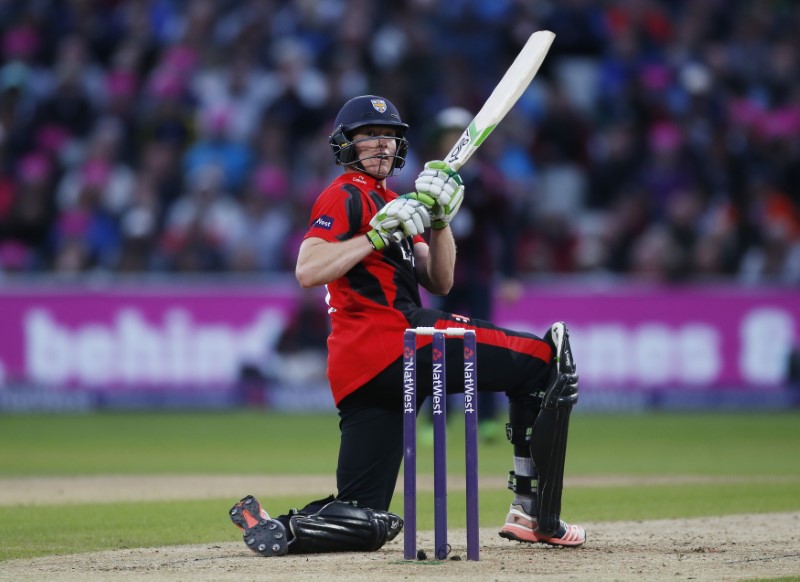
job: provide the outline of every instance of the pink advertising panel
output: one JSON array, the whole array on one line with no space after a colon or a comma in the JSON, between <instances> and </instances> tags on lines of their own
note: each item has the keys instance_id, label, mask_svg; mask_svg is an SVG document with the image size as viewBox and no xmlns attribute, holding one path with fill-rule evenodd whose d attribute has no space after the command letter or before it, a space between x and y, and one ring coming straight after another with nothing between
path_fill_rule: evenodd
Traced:
<instances>
[{"instance_id":1,"label":"pink advertising panel","mask_svg":"<svg viewBox=\"0 0 800 582\"><path fill-rule=\"evenodd\" d=\"M90 286L68 285L14 285L0 288L0 386L23 383L72 389L79 388L136 390L156 387L226 389L236 379L243 364L268 365L280 336L300 303L300 291L293 281L276 284L219 285L206 283ZM690 288L640 288L617 286L599 290L580 286L558 287L529 285L515 304L496 302L494 319L497 324L542 335L550 322L563 319L569 325L584 390L645 390L662 387L702 391L733 387L764 391L780 389L786 384L789 355L800 344L800 294L794 290L741 289L736 287ZM324 295L316 292L310 300L319 303L324 318Z\"/></svg>"},{"instance_id":2,"label":"pink advertising panel","mask_svg":"<svg viewBox=\"0 0 800 582\"><path fill-rule=\"evenodd\" d=\"M266 358L298 304L298 289L290 286L219 286L201 285L168 285L81 287L77 286L17 287L0 291L0 376L7 382L27 382L51 386L126 387L173 386L178 387L227 386L235 379L241 364Z\"/></svg>"},{"instance_id":3,"label":"pink advertising panel","mask_svg":"<svg viewBox=\"0 0 800 582\"><path fill-rule=\"evenodd\" d=\"M495 309L495 320L502 325L529 330L541 335L551 321L565 320L570 328L573 348L583 384L597 389L642 388L663 386L699 389L738 387L761 390L782 387L786 384L790 354L800 346L800 292L788 289L743 289L736 287L682 288L650 288L616 286L603 289L572 287L554 289L529 287L514 305L498 303Z\"/></svg>"}]
</instances>

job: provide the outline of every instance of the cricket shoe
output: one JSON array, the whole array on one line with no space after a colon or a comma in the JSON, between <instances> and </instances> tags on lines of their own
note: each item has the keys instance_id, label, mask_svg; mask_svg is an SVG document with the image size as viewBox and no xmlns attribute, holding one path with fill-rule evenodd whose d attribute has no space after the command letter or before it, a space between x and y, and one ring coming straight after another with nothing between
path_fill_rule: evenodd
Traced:
<instances>
[{"instance_id":1,"label":"cricket shoe","mask_svg":"<svg viewBox=\"0 0 800 582\"><path fill-rule=\"evenodd\" d=\"M254 496L248 495L242 499L231 508L229 515L232 522L243 531L243 539L245 543L252 551L265 557L280 556L288 554L288 542L286 528L280 521L272 519Z\"/></svg>"},{"instance_id":2,"label":"cricket shoe","mask_svg":"<svg viewBox=\"0 0 800 582\"><path fill-rule=\"evenodd\" d=\"M586 540L586 535L583 527L575 525L570 525L561 520L558 531L551 535L546 535L538 530L537 518L525 512L521 505L512 504L503 527L499 533L501 537L514 541L533 543L543 543L555 546L568 547L578 547L584 544Z\"/></svg>"}]
</instances>

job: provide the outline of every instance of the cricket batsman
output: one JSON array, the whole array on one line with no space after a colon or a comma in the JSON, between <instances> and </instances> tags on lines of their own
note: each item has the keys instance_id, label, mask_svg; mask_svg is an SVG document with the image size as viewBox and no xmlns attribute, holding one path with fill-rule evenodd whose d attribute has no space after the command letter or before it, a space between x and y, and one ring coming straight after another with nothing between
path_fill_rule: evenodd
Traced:
<instances>
[{"instance_id":1,"label":"cricket batsman","mask_svg":"<svg viewBox=\"0 0 800 582\"><path fill-rule=\"evenodd\" d=\"M515 541L577 548L586 542L584 528L561 521L563 477L570 413L578 398L578 378L565 323L557 321L541 337L496 326L489 322L422 306L420 286L435 295L447 295L453 284L456 248L449 226L465 196L462 178L443 161L429 161L416 179L414 192L400 196L388 188L387 179L405 165L409 144L405 136L408 128L394 105L386 98L367 94L346 101L336 117L329 140L335 163L344 170L316 199L297 258L296 277L303 289L325 285L332 330L328 338L328 379L339 416L340 444L336 474L337 494L272 519L253 495L243 498L230 511L231 520L243 530L244 543L263 556L324 552L377 550L402 530L402 519L389 511L403 455L403 408L402 355L404 330L409 327L462 328L475 330L478 344L478 392L504 392L509 400L509 420L505 431L513 449L513 468L508 479L513 498L500 536ZM463 392L461 340L446 339L446 368L449 393ZM417 355L420 370L431 365L431 337L422 340ZM431 393L432 377L422 373L418 379L418 407Z\"/></svg>"}]
</instances>

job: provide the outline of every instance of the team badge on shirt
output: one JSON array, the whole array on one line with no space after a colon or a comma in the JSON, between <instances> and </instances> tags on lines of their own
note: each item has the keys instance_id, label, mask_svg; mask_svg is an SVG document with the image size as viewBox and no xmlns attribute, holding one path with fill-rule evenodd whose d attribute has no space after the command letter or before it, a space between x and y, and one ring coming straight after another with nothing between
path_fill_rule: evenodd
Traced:
<instances>
[{"instance_id":1,"label":"team badge on shirt","mask_svg":"<svg viewBox=\"0 0 800 582\"><path fill-rule=\"evenodd\" d=\"M384 99L372 99L371 102L374 109L379 112L382 113L386 112L387 108L386 103Z\"/></svg>"}]
</instances>

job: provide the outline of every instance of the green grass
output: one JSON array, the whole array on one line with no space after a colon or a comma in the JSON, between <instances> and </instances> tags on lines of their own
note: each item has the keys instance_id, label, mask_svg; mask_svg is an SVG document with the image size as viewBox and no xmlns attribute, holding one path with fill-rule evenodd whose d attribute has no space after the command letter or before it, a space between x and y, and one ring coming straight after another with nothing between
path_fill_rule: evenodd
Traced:
<instances>
[{"instance_id":1,"label":"green grass","mask_svg":"<svg viewBox=\"0 0 800 582\"><path fill-rule=\"evenodd\" d=\"M48 522L59 526L43 528L41 520L31 519L31 513L39 510L22 511L18 508L0 507L0 560L101 550L240 540L240 535L226 517L233 499L207 499L178 504L171 502L151 502L65 505L47 508ZM698 487L694 485L639 487L576 487L565 492L564 504L569 516L578 517L582 522L656 519L678 517L697 517L748 512L774 512L800 509L800 482L775 484L716 485L712 487ZM494 524L500 526L508 507L509 491L502 489L482 489L480 522L484 527ZM449 498L449 525L453 528L465 528L464 495L450 493ZM419 529L433 529L433 494L429 492L418 497ZM307 496L269 498L270 510L279 513L307 503ZM402 499L398 498L393 510L402 514Z\"/></svg>"},{"instance_id":2,"label":"green grass","mask_svg":"<svg viewBox=\"0 0 800 582\"><path fill-rule=\"evenodd\" d=\"M800 413L770 414L574 415L567 471L569 476L613 475L734 477L730 480L717 478L708 483L607 487L571 487L564 492L565 517L582 521L600 521L722 515L738 513L800 510L800 465L795 458L800 441ZM337 415L308 416L278 415L249 411L217 413L137 413L64 416L36 415L0 416L0 477L112 474L331 474L335 469L338 442ZM30 517L36 508L0 507L0 560L105 549L230 541L240 539L226 517L232 499L208 499L186 503L152 502L67 505L48 507L47 520L59 527L41 527L41 520ZM480 467L483 477L505 475L510 467L510 446L504 441L480 446ZM510 494L505 488L481 488L481 524L499 523L507 510ZM459 424L454 422L450 432L449 465L453 472L463 471L463 443ZM269 509L275 514L306 503L308 496L270 497ZM449 497L451 527L464 527L463 495L452 493ZM420 528L432 528L432 494L419 494ZM419 473L432 472L431 456L423 445L419 454ZM402 513L402 500L397 495L392 510Z\"/></svg>"},{"instance_id":3,"label":"green grass","mask_svg":"<svg viewBox=\"0 0 800 582\"><path fill-rule=\"evenodd\" d=\"M218 413L115 413L91 415L36 415L0 416L0 476L173 473L260 474L266 473L327 474L334 471L338 447L338 417L333 413L325 415L278 415L247 411ZM578 475L609 474L668 475L777 475L800 476L800 462L794 461L800 441L800 412L765 414L574 415L571 424L567 473ZM481 472L503 474L509 470L509 445L503 438L492 444L481 446ZM458 422L452 422L449 455L454 462L463 455L463 439ZM419 455L420 472L432 471L431 455Z\"/></svg>"},{"instance_id":4,"label":"green grass","mask_svg":"<svg viewBox=\"0 0 800 582\"><path fill-rule=\"evenodd\" d=\"M45 521L31 518L38 510L21 511L17 508L0 507L3 536L0 545L0 559L20 558L98 550L161 546L166 539L168 544L202 543L236 538L235 530L225 531L226 511L230 502L216 501L191 502L191 505L161 502L122 503L89 505L85 504L52 507L47 510L47 527L43 527Z\"/></svg>"},{"instance_id":5,"label":"green grass","mask_svg":"<svg viewBox=\"0 0 800 582\"><path fill-rule=\"evenodd\" d=\"M329 473L335 469L338 440L337 418L335 414L299 416L275 415L253 412L228 413L114 413L91 415L28 415L0 417L0 476L29 475L137 474L160 473L260 474L269 472L307 474Z\"/></svg>"},{"instance_id":6,"label":"green grass","mask_svg":"<svg viewBox=\"0 0 800 582\"><path fill-rule=\"evenodd\" d=\"M800 414L792 412L767 414L662 414L625 416L575 415L571 424L569 470L582 474L611 474L620 473L646 475L783 475L800 476L800 463L797 459L797 451L800 444Z\"/></svg>"}]
</instances>

